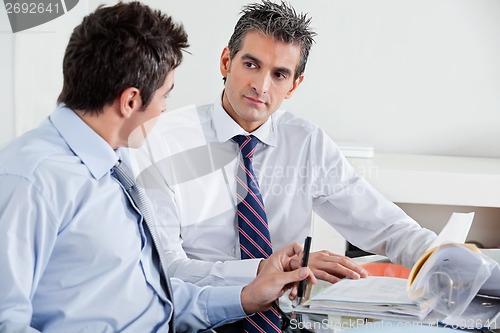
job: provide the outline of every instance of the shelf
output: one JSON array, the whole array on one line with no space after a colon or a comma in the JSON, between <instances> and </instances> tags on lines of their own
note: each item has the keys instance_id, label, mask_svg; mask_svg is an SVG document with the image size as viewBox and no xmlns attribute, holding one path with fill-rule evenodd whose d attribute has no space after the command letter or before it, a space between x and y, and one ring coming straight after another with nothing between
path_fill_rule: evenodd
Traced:
<instances>
[{"instance_id":1,"label":"shelf","mask_svg":"<svg viewBox=\"0 0 500 333\"><path fill-rule=\"evenodd\" d=\"M373 158L348 158L358 173L362 175L376 188L391 201L399 203L406 203L490 207L500 207L500 159L492 158L484 158L394 154L382 154L376 153Z\"/></svg>"}]
</instances>

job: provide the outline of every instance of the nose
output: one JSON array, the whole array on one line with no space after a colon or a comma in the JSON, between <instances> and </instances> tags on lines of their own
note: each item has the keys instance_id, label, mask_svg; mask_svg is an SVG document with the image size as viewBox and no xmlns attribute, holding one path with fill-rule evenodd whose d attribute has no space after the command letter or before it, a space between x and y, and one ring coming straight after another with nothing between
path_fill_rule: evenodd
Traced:
<instances>
[{"instance_id":1,"label":"nose","mask_svg":"<svg viewBox=\"0 0 500 333\"><path fill-rule=\"evenodd\" d=\"M270 87L271 83L270 75L267 73L260 73L256 75L255 76L252 85L252 87L257 94L259 95L266 94L268 91Z\"/></svg>"}]
</instances>

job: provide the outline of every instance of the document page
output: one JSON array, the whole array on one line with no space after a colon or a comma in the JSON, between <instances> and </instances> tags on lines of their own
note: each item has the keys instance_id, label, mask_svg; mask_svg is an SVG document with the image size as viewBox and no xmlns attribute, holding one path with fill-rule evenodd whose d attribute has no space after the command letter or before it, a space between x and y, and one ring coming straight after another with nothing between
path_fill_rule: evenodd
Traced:
<instances>
[{"instance_id":1,"label":"document page","mask_svg":"<svg viewBox=\"0 0 500 333\"><path fill-rule=\"evenodd\" d=\"M450 218L447 223L441 231L436 239L431 245L428 250L441 245L444 243L458 243L463 244L465 241L471 227L474 216L474 212L468 213L460 213L454 212Z\"/></svg>"},{"instance_id":2,"label":"document page","mask_svg":"<svg viewBox=\"0 0 500 333\"><path fill-rule=\"evenodd\" d=\"M336 301L384 304L413 304L407 294L407 280L400 278L383 277L377 276L368 276L368 277L356 280L348 279L344 279L332 285L314 297L314 301Z\"/></svg>"},{"instance_id":3,"label":"document page","mask_svg":"<svg viewBox=\"0 0 500 333\"><path fill-rule=\"evenodd\" d=\"M379 276L369 276L369 277L356 280L344 279L330 286L310 299L305 305L309 305L309 309L313 310L332 311L342 312L352 314L368 314L373 317L382 317L386 318L395 317L406 317L423 319L431 310L422 308L409 298L407 292L407 280L402 278Z\"/></svg>"}]
</instances>

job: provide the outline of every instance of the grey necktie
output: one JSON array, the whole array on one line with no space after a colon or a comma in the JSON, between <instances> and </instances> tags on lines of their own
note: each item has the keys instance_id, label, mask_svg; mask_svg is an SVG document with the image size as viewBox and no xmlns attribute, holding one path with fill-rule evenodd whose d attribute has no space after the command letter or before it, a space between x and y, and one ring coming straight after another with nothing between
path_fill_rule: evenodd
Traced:
<instances>
[{"instance_id":1,"label":"grey necktie","mask_svg":"<svg viewBox=\"0 0 500 333\"><path fill-rule=\"evenodd\" d=\"M158 256L161 270L163 273L164 288L168 297L173 305L173 295L169 277L168 276L166 268L167 267L163 252L159 242L159 237L156 228L153 215L150 208L143 188L137 186L133 178L129 174L123 166L121 162L119 162L113 169L112 175L119 181L130 196L143 217L147 228L145 228L146 232L149 231L153 244L153 256ZM175 332L175 322L174 309L172 306L172 318L169 324L169 332Z\"/></svg>"}]
</instances>

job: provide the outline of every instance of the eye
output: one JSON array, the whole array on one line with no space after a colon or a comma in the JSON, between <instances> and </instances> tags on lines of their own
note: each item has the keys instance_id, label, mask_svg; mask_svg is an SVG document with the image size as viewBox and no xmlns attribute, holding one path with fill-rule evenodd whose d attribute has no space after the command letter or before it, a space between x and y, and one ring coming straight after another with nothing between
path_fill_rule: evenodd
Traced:
<instances>
[{"instance_id":1,"label":"eye","mask_svg":"<svg viewBox=\"0 0 500 333\"><path fill-rule=\"evenodd\" d=\"M252 62L247 61L243 63L245 67L250 68L255 68L258 66Z\"/></svg>"},{"instance_id":2,"label":"eye","mask_svg":"<svg viewBox=\"0 0 500 333\"><path fill-rule=\"evenodd\" d=\"M285 73L279 72L275 72L274 74L277 79L284 80L288 78L288 77Z\"/></svg>"}]
</instances>

